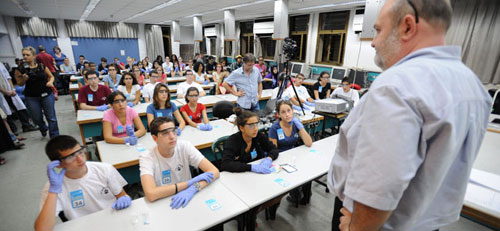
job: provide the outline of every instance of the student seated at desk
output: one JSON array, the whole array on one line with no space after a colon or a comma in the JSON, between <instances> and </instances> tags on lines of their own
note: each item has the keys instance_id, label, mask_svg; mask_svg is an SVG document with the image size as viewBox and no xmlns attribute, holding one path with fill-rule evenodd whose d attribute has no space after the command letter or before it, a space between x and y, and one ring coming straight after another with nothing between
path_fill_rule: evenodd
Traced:
<instances>
[{"instance_id":1,"label":"student seated at desk","mask_svg":"<svg viewBox=\"0 0 500 231\"><path fill-rule=\"evenodd\" d=\"M137 64L133 64L132 68L132 72L131 72L136 79L138 84L141 86L145 85L144 84L145 75L143 74Z\"/></svg>"},{"instance_id":2,"label":"student seated at desk","mask_svg":"<svg viewBox=\"0 0 500 231\"><path fill-rule=\"evenodd\" d=\"M271 173L272 160L274 160L279 156L279 151L263 132L259 132L258 125L259 120L257 115L253 112L244 110L240 108L234 108L234 112L237 116L236 121L239 131L228 138L224 145L221 168L222 171L235 172L240 172L251 171L257 173L267 174ZM259 164L247 164L258 159L263 159Z\"/></svg>"},{"instance_id":3,"label":"student seated at desk","mask_svg":"<svg viewBox=\"0 0 500 231\"><path fill-rule=\"evenodd\" d=\"M82 78L80 78L77 80L78 88L80 88L86 85L87 85L87 81L85 77L86 73L90 70L88 69L84 69L82 68L80 72L82 74Z\"/></svg>"},{"instance_id":4,"label":"student seated at desk","mask_svg":"<svg viewBox=\"0 0 500 231\"><path fill-rule=\"evenodd\" d=\"M111 93L111 90L106 86L99 84L99 80L95 71L90 70L86 72L84 77L88 83L88 85L84 86L79 89L78 96L79 109L86 110L95 110L104 111L108 109L107 98Z\"/></svg>"},{"instance_id":5,"label":"student seated at desk","mask_svg":"<svg viewBox=\"0 0 500 231\"><path fill-rule=\"evenodd\" d=\"M141 98L141 88L138 83L136 78L129 72L125 72L122 76L122 77L116 90L122 92L125 96L126 97L128 106L131 107L138 104Z\"/></svg>"},{"instance_id":6,"label":"student seated at desk","mask_svg":"<svg viewBox=\"0 0 500 231\"><path fill-rule=\"evenodd\" d=\"M299 73L294 80L293 83L295 87L298 97L298 99L297 98L293 89L291 85L288 87L283 95L286 96L284 98L288 97L293 104L297 106L299 106L299 104L298 100L303 104L305 110L310 109L306 106L314 106L314 99L310 97L310 96L307 89L303 86L302 85L303 80L304 81L305 77L303 74Z\"/></svg>"},{"instance_id":7,"label":"student seated at desk","mask_svg":"<svg viewBox=\"0 0 500 231\"><path fill-rule=\"evenodd\" d=\"M160 117L168 117L176 120L179 126L178 128L177 135L180 135L182 130L185 126L185 122L182 117L175 103L171 100L171 96L167 85L162 83L158 83L154 89L153 98L153 102L148 106L146 111L147 115L148 125L149 127L153 119Z\"/></svg>"},{"instance_id":8,"label":"student seated at desk","mask_svg":"<svg viewBox=\"0 0 500 231\"><path fill-rule=\"evenodd\" d=\"M138 137L143 136L146 132L145 128L137 112L132 108L127 106L126 96L121 91L116 91L108 95L107 102L112 108L104 113L102 122L103 124L103 135L106 142L114 144L125 144L136 145ZM134 123L137 130L134 132Z\"/></svg>"},{"instance_id":9,"label":"student seated at desk","mask_svg":"<svg viewBox=\"0 0 500 231\"><path fill-rule=\"evenodd\" d=\"M167 77L167 76L164 72L162 67L160 67L155 70L157 71L159 78L158 77L157 82L161 82L167 84L168 84Z\"/></svg>"},{"instance_id":10,"label":"student seated at desk","mask_svg":"<svg viewBox=\"0 0 500 231\"><path fill-rule=\"evenodd\" d=\"M318 80L313 86L314 92L314 99L316 100L323 99L327 98L330 94L331 90L330 78L330 74L328 72L324 71L320 73Z\"/></svg>"},{"instance_id":11,"label":"student seated at desk","mask_svg":"<svg viewBox=\"0 0 500 231\"><path fill-rule=\"evenodd\" d=\"M200 92L200 96L205 96L206 94L206 92L204 90L201 85L195 82L194 81L193 71L189 70L187 70L186 73L186 81L179 84L177 90L177 98L184 98L186 92L188 88L192 87L196 87L199 91Z\"/></svg>"},{"instance_id":12,"label":"student seated at desk","mask_svg":"<svg viewBox=\"0 0 500 231\"><path fill-rule=\"evenodd\" d=\"M194 65L194 75L195 79L194 81L199 84L207 84L210 82L210 78L208 76L205 72L205 65L201 62L196 62Z\"/></svg>"},{"instance_id":13,"label":"student seated at desk","mask_svg":"<svg viewBox=\"0 0 500 231\"><path fill-rule=\"evenodd\" d=\"M170 206L174 209L185 207L196 193L213 181L219 178L219 170L199 152L189 141L177 140L176 130L174 122L170 117L160 117L153 120L150 127L152 138L158 144L145 154L141 155L139 160L141 181L142 186L147 200L151 202L155 200L173 195ZM190 166L201 169L204 173L192 178L190 170Z\"/></svg>"},{"instance_id":14,"label":"student seated at desk","mask_svg":"<svg viewBox=\"0 0 500 231\"><path fill-rule=\"evenodd\" d=\"M186 104L182 106L180 110L186 123L194 127L204 131L208 131L212 130L212 126L209 123L208 117L207 115L206 108L203 104L196 102L198 101L199 93L198 89L195 87L190 87L187 91L185 98ZM203 123L201 122L203 118Z\"/></svg>"},{"instance_id":15,"label":"student seated at desk","mask_svg":"<svg viewBox=\"0 0 500 231\"><path fill-rule=\"evenodd\" d=\"M111 164L99 162L86 162L86 147L82 147L73 137L65 135L61 135L51 139L47 144L45 148L45 152L51 161L47 166L47 173L49 181L45 186L42 192L41 203L41 210L35 222L35 230L52 230L56 222L56 217L61 211L70 220L74 219L108 208L119 210L129 207L132 201L122 188L128 183ZM62 169L58 173L57 168Z\"/></svg>"},{"instance_id":16,"label":"student seated at desk","mask_svg":"<svg viewBox=\"0 0 500 231\"><path fill-rule=\"evenodd\" d=\"M149 74L150 76L150 82L143 87L143 97L146 103L149 103L153 101L153 96L154 90L157 84L160 83L161 83L160 77L161 75L155 70L151 70ZM161 69L162 68L158 69L161 70Z\"/></svg>"},{"instance_id":17,"label":"student seated at desk","mask_svg":"<svg viewBox=\"0 0 500 231\"><path fill-rule=\"evenodd\" d=\"M299 136L306 146L311 147L312 143L312 139L305 129L303 125L298 118L294 117L292 105L289 101L283 100L277 101L276 108L277 114L279 118L271 127L269 131L269 138L272 143L277 146L280 152L286 151L295 147L298 141ZM303 188L301 187L291 191L289 197L287 197L287 200L294 203L302 199L303 195Z\"/></svg>"},{"instance_id":18,"label":"student seated at desk","mask_svg":"<svg viewBox=\"0 0 500 231\"><path fill-rule=\"evenodd\" d=\"M336 88L331 95L331 97L340 96L348 98L352 100L353 100L354 104L353 106L357 106L356 105L359 100L359 95L358 91L350 88L351 83L350 82L348 77L346 77L342 79L342 87Z\"/></svg>"},{"instance_id":19,"label":"student seated at desk","mask_svg":"<svg viewBox=\"0 0 500 231\"><path fill-rule=\"evenodd\" d=\"M118 74L119 68L117 64L113 63L108 66L108 75L104 76L103 81L107 87L114 91L117 87L120 81L122 75Z\"/></svg>"}]
</instances>

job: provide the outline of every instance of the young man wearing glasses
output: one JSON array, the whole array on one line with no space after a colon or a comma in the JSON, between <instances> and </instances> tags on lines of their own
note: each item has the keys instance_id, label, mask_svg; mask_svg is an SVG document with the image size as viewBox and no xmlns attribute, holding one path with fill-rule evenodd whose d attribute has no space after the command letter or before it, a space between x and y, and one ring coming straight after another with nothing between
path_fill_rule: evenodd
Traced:
<instances>
[{"instance_id":1,"label":"young man wearing glasses","mask_svg":"<svg viewBox=\"0 0 500 231\"><path fill-rule=\"evenodd\" d=\"M106 102L107 96L111 94L111 90L107 86L99 84L99 79L96 71L88 70L84 76L88 84L84 86L79 89L78 98L79 108L83 110L95 110L104 111L109 108Z\"/></svg>"},{"instance_id":2,"label":"young man wearing glasses","mask_svg":"<svg viewBox=\"0 0 500 231\"><path fill-rule=\"evenodd\" d=\"M112 208L118 210L129 207L131 203L131 199L125 192L122 187L127 183L114 167L106 163L94 162L86 162L86 147L82 147L72 136L62 135L49 140L44 150L51 161L47 166L47 173L49 180L42 192L41 205L40 213L35 222L35 230L52 230L56 222L55 218L61 211L70 220L96 212L106 208Z\"/></svg>"},{"instance_id":3,"label":"young man wearing glasses","mask_svg":"<svg viewBox=\"0 0 500 231\"><path fill-rule=\"evenodd\" d=\"M169 117L157 117L151 123L150 128L153 139L157 144L156 146L140 157L140 173L142 186L147 200L151 202L161 198L168 197L174 195L170 206L174 209L185 207L196 193L213 181L219 177L219 170L199 152L189 141L177 140L177 131L173 119ZM201 169L204 173L192 178L189 166Z\"/></svg>"},{"instance_id":4,"label":"young man wearing glasses","mask_svg":"<svg viewBox=\"0 0 500 231\"><path fill-rule=\"evenodd\" d=\"M346 77L342 79L342 88L338 87L332 92L331 97L338 96L346 97L347 98L351 99L354 103L353 107L354 106L357 106L356 105L359 100L359 94L357 90L351 89L350 85L351 85L350 81L349 81L348 77Z\"/></svg>"},{"instance_id":5,"label":"young man wearing glasses","mask_svg":"<svg viewBox=\"0 0 500 231\"><path fill-rule=\"evenodd\" d=\"M293 89L291 85L284 91L285 100L287 96L293 104L297 106L299 106L299 101L306 106L310 106L314 106L314 99L309 95L308 91L302 84L305 78L306 77L302 74L298 74L294 80L293 84L294 84L298 97L299 98L297 98ZM305 107L305 110L309 108Z\"/></svg>"},{"instance_id":6,"label":"young man wearing glasses","mask_svg":"<svg viewBox=\"0 0 500 231\"><path fill-rule=\"evenodd\" d=\"M160 74L155 70L151 70L149 74L150 76L150 82L144 86L143 91L143 98L144 98L146 103L153 103L153 98L154 88L156 87L157 83L160 83L161 82L160 78L161 78Z\"/></svg>"},{"instance_id":7,"label":"young man wearing glasses","mask_svg":"<svg viewBox=\"0 0 500 231\"><path fill-rule=\"evenodd\" d=\"M187 89L191 87L196 87L199 91L200 95L198 96L204 96L207 94L206 93L200 84L194 82L194 75L192 71L191 70L187 70L185 76L186 74L186 81L179 84L177 90L177 98L184 98L186 93Z\"/></svg>"}]
</instances>

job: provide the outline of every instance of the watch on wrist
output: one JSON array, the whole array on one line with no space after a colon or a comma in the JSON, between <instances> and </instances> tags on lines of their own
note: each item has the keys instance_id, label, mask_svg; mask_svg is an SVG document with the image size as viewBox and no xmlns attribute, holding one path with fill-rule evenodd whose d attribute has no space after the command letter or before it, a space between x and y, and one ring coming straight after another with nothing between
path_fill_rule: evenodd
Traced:
<instances>
[{"instance_id":1,"label":"watch on wrist","mask_svg":"<svg viewBox=\"0 0 500 231\"><path fill-rule=\"evenodd\" d=\"M199 182L197 182L193 184L195 187L198 193L200 190L201 186Z\"/></svg>"}]
</instances>

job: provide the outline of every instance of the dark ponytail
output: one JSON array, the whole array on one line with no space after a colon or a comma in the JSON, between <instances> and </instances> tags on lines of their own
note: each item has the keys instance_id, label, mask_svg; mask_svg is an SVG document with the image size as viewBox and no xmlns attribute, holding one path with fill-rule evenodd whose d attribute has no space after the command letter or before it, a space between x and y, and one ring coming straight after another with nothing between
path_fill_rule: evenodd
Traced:
<instances>
[{"instance_id":1,"label":"dark ponytail","mask_svg":"<svg viewBox=\"0 0 500 231\"><path fill-rule=\"evenodd\" d=\"M258 115L251 111L243 110L242 108L236 107L233 110L233 111L237 117L236 119L236 123L238 127L238 128L245 125L247 120L252 117L258 117L256 116Z\"/></svg>"}]
</instances>

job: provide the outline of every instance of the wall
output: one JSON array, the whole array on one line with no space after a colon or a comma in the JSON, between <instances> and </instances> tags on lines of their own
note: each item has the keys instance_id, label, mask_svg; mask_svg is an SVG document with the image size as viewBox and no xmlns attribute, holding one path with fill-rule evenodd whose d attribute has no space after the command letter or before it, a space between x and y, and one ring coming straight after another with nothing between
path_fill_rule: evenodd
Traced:
<instances>
[{"instance_id":1,"label":"wall","mask_svg":"<svg viewBox=\"0 0 500 231\"><path fill-rule=\"evenodd\" d=\"M192 26L181 26L180 29L180 35L181 39L180 44L194 44L194 27Z\"/></svg>"},{"instance_id":2,"label":"wall","mask_svg":"<svg viewBox=\"0 0 500 231\"><path fill-rule=\"evenodd\" d=\"M114 57L118 57L122 63L126 63L126 59L128 56L137 58L141 57L139 55L138 39L97 38L71 38L73 45L73 49L75 60L78 60L80 55L84 55L86 60L92 61L99 65L101 57L106 57L109 63L113 62ZM124 51L124 55L120 54L122 49Z\"/></svg>"},{"instance_id":3,"label":"wall","mask_svg":"<svg viewBox=\"0 0 500 231\"><path fill-rule=\"evenodd\" d=\"M69 59L70 63L75 63L75 60L72 47L70 37L69 37L65 27L64 20L60 19L56 20L58 32L59 37L57 39L57 43L61 50L66 56ZM76 60L79 60L78 57Z\"/></svg>"},{"instance_id":4,"label":"wall","mask_svg":"<svg viewBox=\"0 0 500 231\"><path fill-rule=\"evenodd\" d=\"M21 40L17 33L15 25L14 18L7 16L1 17L3 21L8 33L7 37L0 39L4 40L0 43L0 62L8 62L11 66L15 64L14 58L18 57L21 58L21 54L22 44Z\"/></svg>"}]
</instances>

